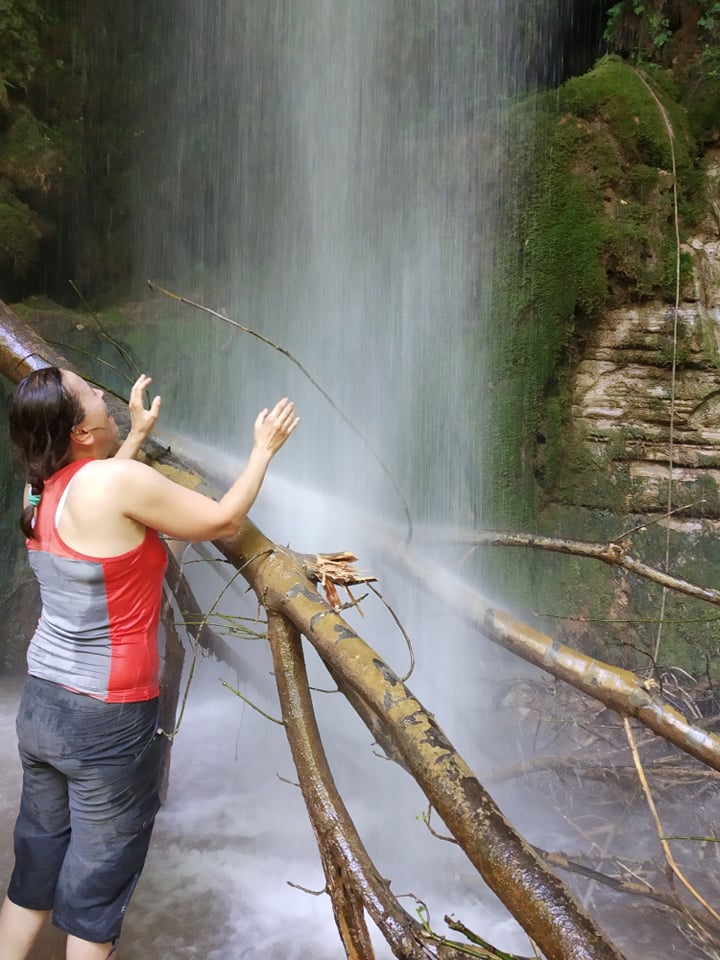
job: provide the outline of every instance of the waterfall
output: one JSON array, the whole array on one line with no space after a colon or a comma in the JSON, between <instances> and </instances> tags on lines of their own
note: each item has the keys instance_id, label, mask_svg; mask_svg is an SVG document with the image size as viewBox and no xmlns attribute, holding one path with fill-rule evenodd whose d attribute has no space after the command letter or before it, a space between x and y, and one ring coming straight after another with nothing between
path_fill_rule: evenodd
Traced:
<instances>
[{"instance_id":1,"label":"waterfall","mask_svg":"<svg viewBox=\"0 0 720 960\"><path fill-rule=\"evenodd\" d=\"M283 456L287 471L312 487L332 491L394 521L475 522L481 509L482 411L494 327L488 315L503 173L501 160L508 105L530 80L528 42L540 45L554 30L535 2L405 0L340 3L335 0L272 0L262 3L178 4L157 65L160 102L153 101L146 142L146 174L139 193L137 274L162 282L253 329L289 351L333 400L334 408L283 355L207 316L173 308L161 350L180 360L176 403L172 385L161 384L178 425L225 451L243 453L247 427L257 408L286 393L296 399L304 421L303 434Z\"/></svg>"},{"instance_id":2,"label":"waterfall","mask_svg":"<svg viewBox=\"0 0 720 960\"><path fill-rule=\"evenodd\" d=\"M535 2L403 0L302 0L202 4L179 0L163 44L147 137L145 174L137 199L137 272L254 329L298 360L322 392L282 353L202 312L162 302L157 373L172 359L178 382L159 379L167 427L215 452L243 457L255 411L286 394L297 402L303 424L273 465L271 480L253 515L265 533L300 550L351 549L370 566L374 557L365 517L404 531L424 522L471 525L482 521L483 398L492 362L492 266L502 207L507 110L533 79L529 65L555 29L552 15ZM274 776L293 777L280 732L217 687L216 670L207 668L191 691L192 717L178 739L173 787L165 822L191 811L202 848L203 795L221 821L231 821L230 838L209 840L212 853L196 872L164 842L163 884L171 864L195 887L208 869L224 875L225 905L253 930L247 955L277 949L280 956L338 954L328 907L299 892L283 893L285 880L321 888L322 880L300 799ZM405 775L374 757L365 731L337 696L315 696L335 777L367 844L397 893L414 892L418 869L431 876L439 910L466 910L480 928L522 953L525 938L494 907L460 856L429 836L420 819L425 801ZM503 658L483 650L443 608L394 581L390 572L372 569L414 643L418 666L409 683L476 767L489 763L484 704L491 700ZM386 610L366 601L355 628L401 672L409 655ZM223 729L214 760L198 778L188 772L208 762L191 744ZM273 692L245 682L244 693L272 711ZM315 684L329 686L324 670L310 659ZM154 868L140 888L160 895ZM218 588L204 584L206 604ZM237 595L224 608L237 613Z\"/></svg>"}]
</instances>

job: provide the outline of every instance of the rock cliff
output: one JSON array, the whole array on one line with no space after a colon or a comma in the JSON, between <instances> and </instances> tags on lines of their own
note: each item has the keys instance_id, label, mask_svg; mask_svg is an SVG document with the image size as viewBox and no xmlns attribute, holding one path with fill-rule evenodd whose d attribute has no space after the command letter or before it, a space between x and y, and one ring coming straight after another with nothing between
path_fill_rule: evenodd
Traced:
<instances>
[{"instance_id":1,"label":"rock cliff","mask_svg":"<svg viewBox=\"0 0 720 960\"><path fill-rule=\"evenodd\" d=\"M706 159L708 212L699 232L682 244L681 255L685 264L677 311L674 303L652 300L609 310L583 345L574 374L572 418L576 436L596 463L605 465L611 483L622 492L622 505L629 513L656 513L691 504L682 515L720 519L720 240L720 155L716 153Z\"/></svg>"}]
</instances>

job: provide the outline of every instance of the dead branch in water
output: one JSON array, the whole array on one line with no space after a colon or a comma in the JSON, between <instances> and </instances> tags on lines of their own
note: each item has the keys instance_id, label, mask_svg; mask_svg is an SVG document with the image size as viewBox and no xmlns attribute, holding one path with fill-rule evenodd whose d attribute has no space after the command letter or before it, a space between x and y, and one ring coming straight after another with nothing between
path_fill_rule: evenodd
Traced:
<instances>
[{"instance_id":1,"label":"dead branch in water","mask_svg":"<svg viewBox=\"0 0 720 960\"><path fill-rule=\"evenodd\" d=\"M608 565L617 566L669 589L720 606L720 590L695 584L657 569L634 558L628 552L630 546L627 540L603 542L593 542L520 533L506 533L494 531L466 531L425 528L414 539L421 542L424 538L473 546L525 547L598 560Z\"/></svg>"}]
</instances>

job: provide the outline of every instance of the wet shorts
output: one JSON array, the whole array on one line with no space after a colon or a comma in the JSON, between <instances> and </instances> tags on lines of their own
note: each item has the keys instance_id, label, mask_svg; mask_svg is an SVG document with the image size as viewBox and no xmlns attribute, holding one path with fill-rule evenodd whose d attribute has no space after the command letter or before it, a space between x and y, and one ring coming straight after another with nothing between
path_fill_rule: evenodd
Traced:
<instances>
[{"instance_id":1,"label":"wet shorts","mask_svg":"<svg viewBox=\"0 0 720 960\"><path fill-rule=\"evenodd\" d=\"M157 734L158 699L128 704L107 703L67 690L51 682L28 677L16 719L23 778L21 804L14 835L15 865L8 891L9 900L22 907L52 911L54 925L69 934L97 943L113 942L119 936L123 915L143 866L159 802L157 789L165 738Z\"/></svg>"}]
</instances>

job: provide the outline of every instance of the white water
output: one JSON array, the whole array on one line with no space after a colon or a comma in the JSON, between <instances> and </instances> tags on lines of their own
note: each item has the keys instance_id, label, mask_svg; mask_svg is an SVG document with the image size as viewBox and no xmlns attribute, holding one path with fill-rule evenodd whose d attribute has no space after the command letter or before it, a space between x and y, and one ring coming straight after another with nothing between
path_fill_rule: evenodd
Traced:
<instances>
[{"instance_id":1,"label":"white water","mask_svg":"<svg viewBox=\"0 0 720 960\"><path fill-rule=\"evenodd\" d=\"M500 149L508 101L528 80L520 35L537 12L535 0L437 3L433 0L373 0L349 4L328 0L198 3L181 0L156 68L161 101L152 103L147 146L147 177L137 194L138 273L224 313L290 351L333 400L332 405L286 357L209 316L169 302L156 304L165 315L154 354L144 358L164 396L166 426L209 444L209 463L245 451L254 412L285 394L297 401L302 426L273 466L273 475L292 477L304 486L265 495L256 522L269 537L303 552L350 549L380 580L379 587L410 634L418 664L410 685L473 766L489 763L486 678L496 662L447 612L380 568L368 532L350 513L388 520L401 528L428 519L450 523L474 522L483 502L478 476L482 392L491 358L487 307L497 222ZM467 904L476 926L523 951L527 942L500 909L493 921L479 901L495 902L450 844L432 839L419 818L426 804L409 779L372 755L368 735L337 697L319 697L320 720L335 776L368 847L396 891L434 899L433 922ZM268 758L263 748L248 750L247 779L232 785L228 797L260 819L247 856L230 857L228 887L236 891L240 915L264 865L282 863L288 849L286 836L265 825L266 808L279 804L279 819L303 836L309 829L284 786L244 798L247 780L269 786L281 762L256 771ZM409 661L404 642L387 611L372 597L352 625L401 674ZM289 895L277 875L252 913L259 918L257 934L281 926ZM312 927L318 904L293 890L290 900ZM225 790L222 774L207 772L212 791ZM318 935L336 957L335 933ZM295 934L285 934L284 955L293 949Z\"/></svg>"}]
</instances>

